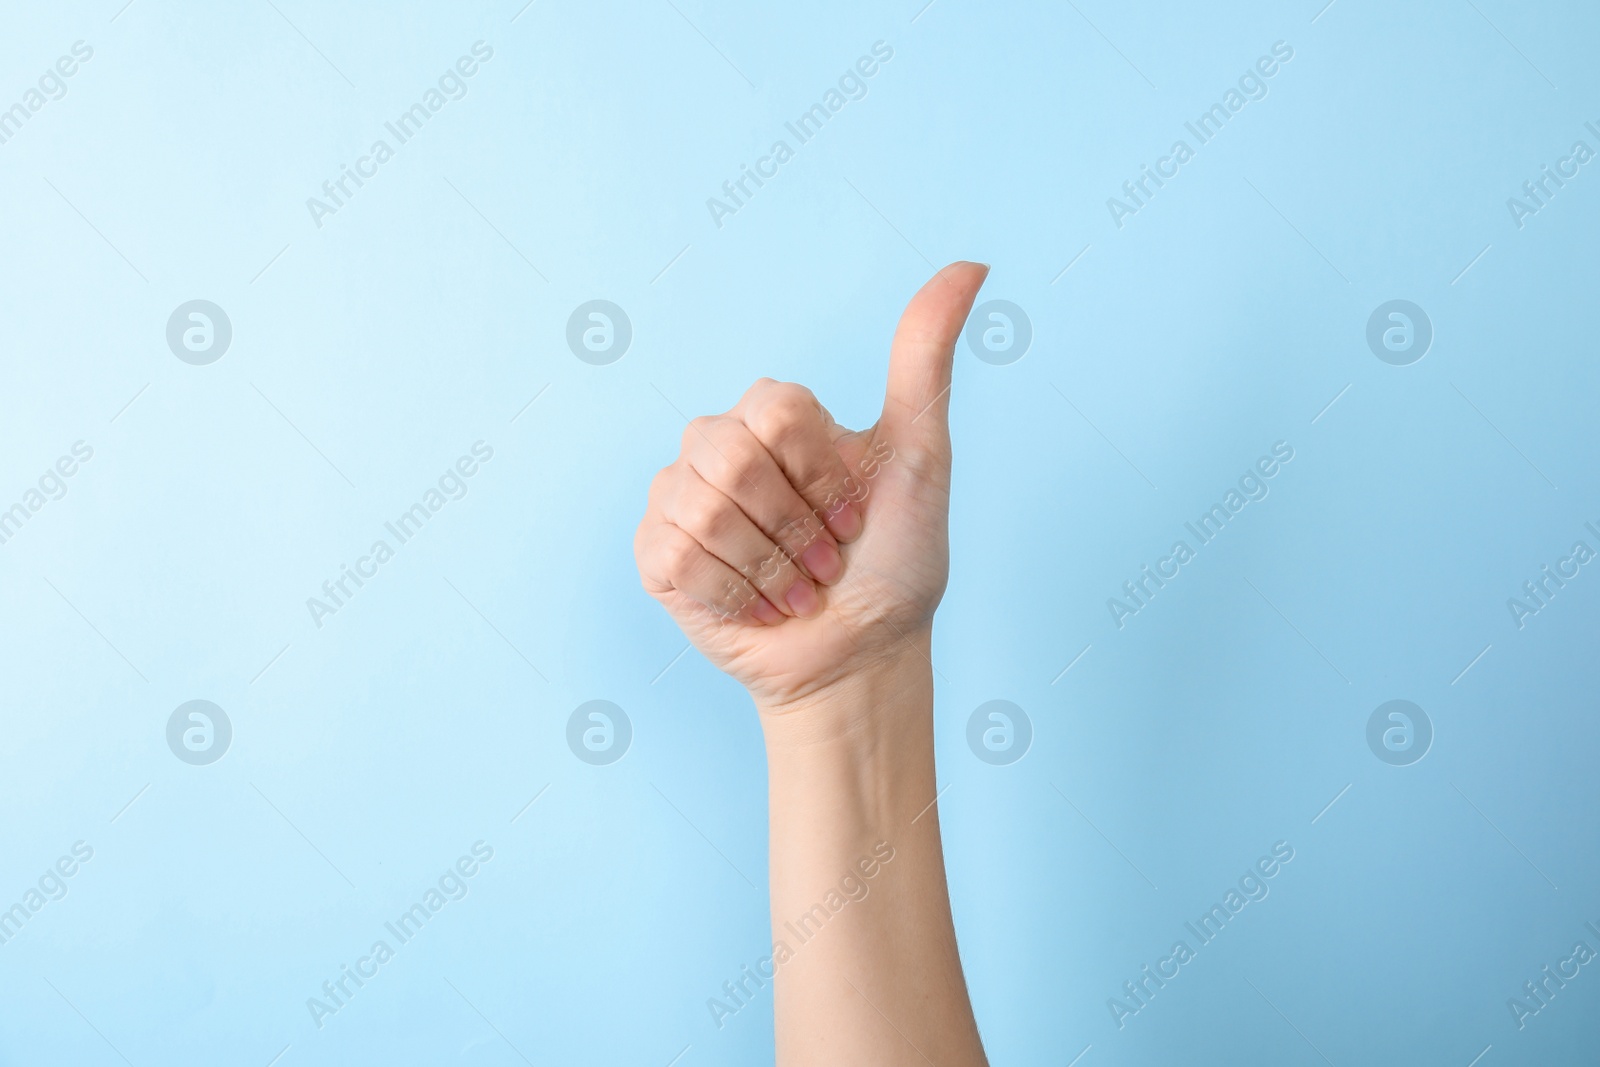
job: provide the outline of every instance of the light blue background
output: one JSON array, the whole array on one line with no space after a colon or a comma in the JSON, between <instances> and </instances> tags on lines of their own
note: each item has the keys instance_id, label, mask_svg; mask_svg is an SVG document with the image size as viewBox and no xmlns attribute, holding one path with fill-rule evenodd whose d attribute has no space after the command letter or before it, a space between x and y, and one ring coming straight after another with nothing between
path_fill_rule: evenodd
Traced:
<instances>
[{"instance_id":1,"label":"light blue background","mask_svg":"<svg viewBox=\"0 0 1600 1067\"><path fill-rule=\"evenodd\" d=\"M79 439L95 456L0 551L3 628L0 908L81 839L95 855L0 953L0 1064L745 1064L771 1061L770 993L717 1029L705 1001L767 949L765 783L758 727L743 692L704 663L639 587L630 549L649 477L672 458L684 416L725 409L759 375L806 382L844 423L875 418L894 320L933 265L968 257L995 264L984 294L1025 308L1035 341L1019 363L991 367L963 348L955 374L953 573L936 634L941 809L957 925L977 1015L994 1063L1555 1064L1587 1062L1600 1040L1600 968L1589 966L1519 1031L1506 1002L1600 923L1595 641L1600 579L1589 566L1519 631L1505 602L1600 520L1593 320L1600 182L1592 163L1520 230L1505 202L1600 120L1596 10L1575 2L1117 4L825 3L778 8L699 1L348 5L108 1L9 6L0 38L0 108L12 104L78 39L95 54L0 152L0 508L14 503ZM1280 439L1296 457L1182 574L1119 631L1105 603ZM1122 1030L1105 1004L1280 839L1296 859ZM316 628L304 604L479 439L495 457L342 611ZM1105 203L1281 39L1295 58L1121 230ZM479 839L495 858L321 1030L305 1005ZM479 39L495 56L338 214L314 224L305 204ZM738 214L715 226L705 203L881 39L895 56ZM1437 734L1421 763L1392 768L1366 748L1368 714L1394 697L1421 704ZM1020 763L989 767L965 748L967 714L996 697L1024 707L1036 736ZM1366 317L1392 297L1425 307L1436 337L1420 363L1394 368L1366 349ZM565 746L567 715L597 697L627 709L635 739L620 763L589 767ZM595 297L626 308L635 340L621 362L591 367L565 347L568 313ZM195 697L225 708L235 735L221 762L193 768L167 750L167 716ZM235 335L221 361L190 367L166 348L167 316L195 297L224 307Z\"/></svg>"}]
</instances>

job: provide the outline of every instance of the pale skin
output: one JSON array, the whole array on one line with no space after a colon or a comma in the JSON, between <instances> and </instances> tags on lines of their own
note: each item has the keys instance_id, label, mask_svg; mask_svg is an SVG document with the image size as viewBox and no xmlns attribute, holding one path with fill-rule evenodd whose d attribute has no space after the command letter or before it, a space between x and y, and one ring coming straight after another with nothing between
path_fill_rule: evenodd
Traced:
<instances>
[{"instance_id":1,"label":"pale skin","mask_svg":"<svg viewBox=\"0 0 1600 1067\"><path fill-rule=\"evenodd\" d=\"M839 426L804 386L761 379L727 413L692 420L677 459L656 476L634 545L642 582L707 658L749 690L763 726L769 773L772 936L791 950L773 978L777 1062L784 1067L853 1064L961 1067L986 1064L957 952L940 840L934 763L931 629L947 580L951 445L947 420L954 348L988 267L959 261L941 270L912 298L892 338L885 403L876 425L856 432ZM793 926L848 877L852 899L798 936Z\"/></svg>"}]
</instances>

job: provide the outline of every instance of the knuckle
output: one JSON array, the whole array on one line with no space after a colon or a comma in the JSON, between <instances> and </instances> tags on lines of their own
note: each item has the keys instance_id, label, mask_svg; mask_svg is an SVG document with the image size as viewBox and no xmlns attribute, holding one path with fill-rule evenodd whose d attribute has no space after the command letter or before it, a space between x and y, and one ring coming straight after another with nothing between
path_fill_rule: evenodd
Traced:
<instances>
[{"instance_id":1,"label":"knuckle","mask_svg":"<svg viewBox=\"0 0 1600 1067\"><path fill-rule=\"evenodd\" d=\"M763 460L764 454L759 445L752 441L740 438L733 438L720 443L719 449L726 467L733 481L740 484L754 483L764 468Z\"/></svg>"},{"instance_id":2,"label":"knuckle","mask_svg":"<svg viewBox=\"0 0 1600 1067\"><path fill-rule=\"evenodd\" d=\"M683 452L690 452L705 440L711 437L716 430L720 416L712 415L703 415L690 419L686 426L681 438Z\"/></svg>"},{"instance_id":3,"label":"knuckle","mask_svg":"<svg viewBox=\"0 0 1600 1067\"><path fill-rule=\"evenodd\" d=\"M731 544L740 531L743 520L740 512L731 504L725 502L708 510L702 519L705 539L709 542L720 544Z\"/></svg>"},{"instance_id":4,"label":"knuckle","mask_svg":"<svg viewBox=\"0 0 1600 1067\"><path fill-rule=\"evenodd\" d=\"M764 376L759 378L749 386L741 398L741 402L754 402L774 386L779 384L774 378Z\"/></svg>"},{"instance_id":5,"label":"knuckle","mask_svg":"<svg viewBox=\"0 0 1600 1067\"><path fill-rule=\"evenodd\" d=\"M722 601L729 614L734 614L743 609L748 609L761 595L745 577L729 578L724 584Z\"/></svg>"},{"instance_id":6,"label":"knuckle","mask_svg":"<svg viewBox=\"0 0 1600 1067\"><path fill-rule=\"evenodd\" d=\"M667 576L675 581L683 578L690 572L699 553L698 545L688 536L680 531L675 535L665 539L659 550L663 568Z\"/></svg>"},{"instance_id":7,"label":"knuckle","mask_svg":"<svg viewBox=\"0 0 1600 1067\"><path fill-rule=\"evenodd\" d=\"M793 382L775 382L769 389L775 401L797 405L809 411L815 412L819 407L814 394L807 386Z\"/></svg>"},{"instance_id":8,"label":"knuckle","mask_svg":"<svg viewBox=\"0 0 1600 1067\"><path fill-rule=\"evenodd\" d=\"M801 552L819 537L828 536L820 519L812 512L808 512L803 515L788 521L781 532L784 543L795 547L796 553Z\"/></svg>"},{"instance_id":9,"label":"knuckle","mask_svg":"<svg viewBox=\"0 0 1600 1067\"><path fill-rule=\"evenodd\" d=\"M669 495L679 475L679 465L676 462L660 469L653 477L649 485L647 493L647 503L653 505L658 504Z\"/></svg>"},{"instance_id":10,"label":"knuckle","mask_svg":"<svg viewBox=\"0 0 1600 1067\"><path fill-rule=\"evenodd\" d=\"M786 390L776 391L752 413L753 429L761 439L771 442L785 441L812 424L820 425L820 417L817 408L808 391L796 385L797 392Z\"/></svg>"},{"instance_id":11,"label":"knuckle","mask_svg":"<svg viewBox=\"0 0 1600 1067\"><path fill-rule=\"evenodd\" d=\"M795 520L808 526L820 526L825 516L832 516L838 509L838 501L847 498L854 499L851 491L860 489L856 482L844 468L842 462L830 462L830 457L818 455L795 462L794 487L806 506L806 512Z\"/></svg>"},{"instance_id":12,"label":"knuckle","mask_svg":"<svg viewBox=\"0 0 1600 1067\"><path fill-rule=\"evenodd\" d=\"M697 450L697 458L707 455L727 456L749 444L743 424L736 419L724 415L704 416L694 430L694 445Z\"/></svg>"},{"instance_id":13,"label":"knuckle","mask_svg":"<svg viewBox=\"0 0 1600 1067\"><path fill-rule=\"evenodd\" d=\"M693 536L703 541L714 540L727 529L730 518L725 499L708 492L698 492L685 502L682 509L680 525Z\"/></svg>"},{"instance_id":14,"label":"knuckle","mask_svg":"<svg viewBox=\"0 0 1600 1067\"><path fill-rule=\"evenodd\" d=\"M850 479L847 473L841 478L838 470L824 461L802 463L796 475L796 491L815 509L819 505L825 512L827 499L839 495L843 483L848 483Z\"/></svg>"},{"instance_id":15,"label":"knuckle","mask_svg":"<svg viewBox=\"0 0 1600 1067\"><path fill-rule=\"evenodd\" d=\"M743 568L743 572L748 581L759 588L766 588L785 576L793 565L791 557L780 547L776 547L770 552Z\"/></svg>"}]
</instances>

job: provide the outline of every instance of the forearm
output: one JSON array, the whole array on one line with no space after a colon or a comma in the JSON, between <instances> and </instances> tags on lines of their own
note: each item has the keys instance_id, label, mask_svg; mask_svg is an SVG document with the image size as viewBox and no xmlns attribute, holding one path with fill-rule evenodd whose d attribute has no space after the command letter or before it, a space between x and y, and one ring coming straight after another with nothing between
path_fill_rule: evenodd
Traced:
<instances>
[{"instance_id":1,"label":"forearm","mask_svg":"<svg viewBox=\"0 0 1600 1067\"><path fill-rule=\"evenodd\" d=\"M985 1064L957 953L939 833L932 731L932 682L926 635L919 636L896 661L857 674L799 704L762 711L769 761L773 941L782 943L775 995L777 1059L785 1067L819 1064Z\"/></svg>"}]
</instances>

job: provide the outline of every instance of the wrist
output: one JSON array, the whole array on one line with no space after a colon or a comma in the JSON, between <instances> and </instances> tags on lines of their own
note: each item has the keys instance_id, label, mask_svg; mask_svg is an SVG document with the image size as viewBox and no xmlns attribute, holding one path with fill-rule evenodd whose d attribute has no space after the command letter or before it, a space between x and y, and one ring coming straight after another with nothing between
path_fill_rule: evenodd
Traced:
<instances>
[{"instance_id":1,"label":"wrist","mask_svg":"<svg viewBox=\"0 0 1600 1067\"><path fill-rule=\"evenodd\" d=\"M796 701L759 703L767 753L771 817L774 839L784 833L807 841L824 865L840 863L882 839L897 848L911 847L930 833L937 835L937 818L915 820L934 800L933 671L925 634L908 636L892 655L865 663Z\"/></svg>"},{"instance_id":2,"label":"wrist","mask_svg":"<svg viewBox=\"0 0 1600 1067\"><path fill-rule=\"evenodd\" d=\"M879 738L925 729L931 737L933 693L930 632L909 633L891 649L847 668L827 682L786 697L753 694L770 756L807 749L869 747Z\"/></svg>"}]
</instances>

